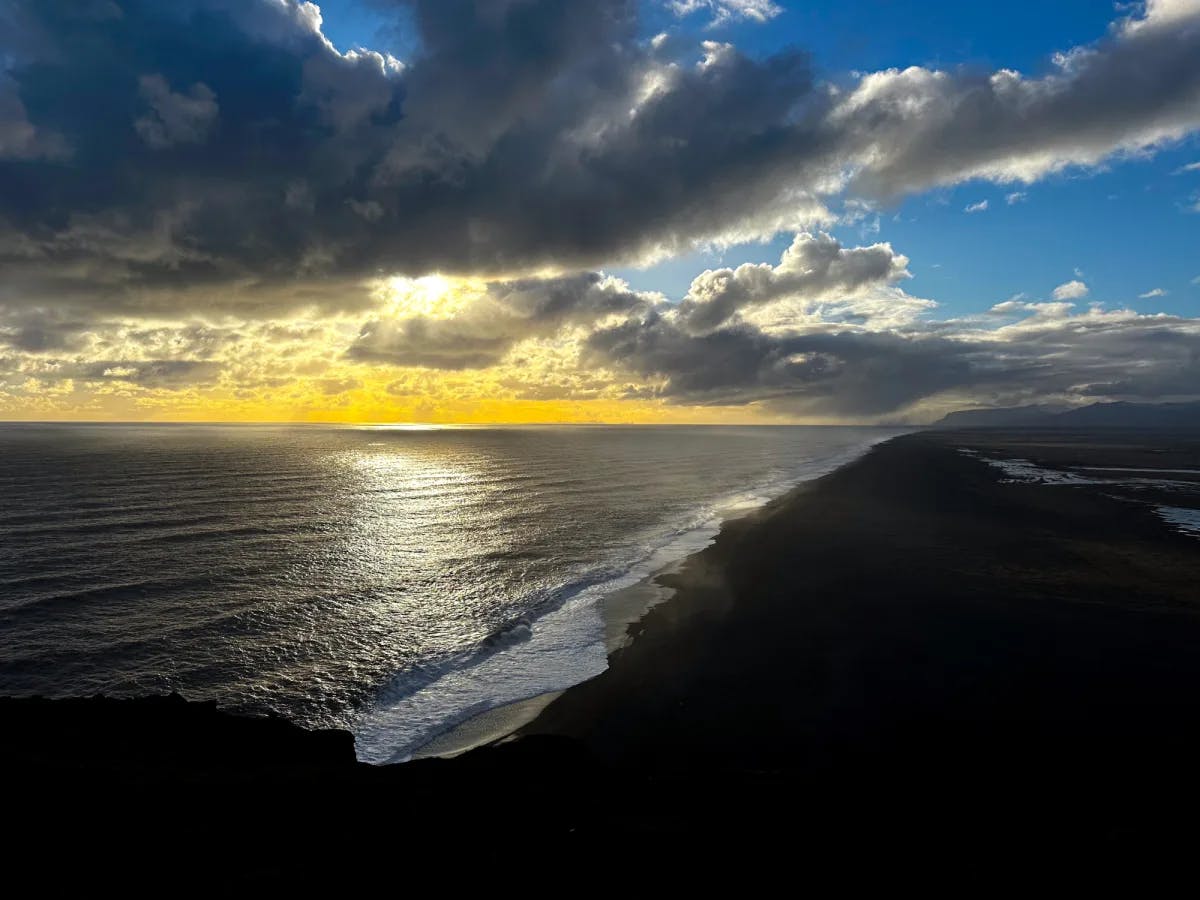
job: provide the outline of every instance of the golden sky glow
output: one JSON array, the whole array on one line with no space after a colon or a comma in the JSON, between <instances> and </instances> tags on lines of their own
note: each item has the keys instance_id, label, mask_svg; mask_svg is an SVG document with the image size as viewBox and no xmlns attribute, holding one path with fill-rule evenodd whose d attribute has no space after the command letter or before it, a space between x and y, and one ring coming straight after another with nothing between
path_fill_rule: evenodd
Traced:
<instances>
[{"instance_id":1,"label":"golden sky glow","mask_svg":"<svg viewBox=\"0 0 1200 900\"><path fill-rule=\"evenodd\" d=\"M754 406L722 407L694 407L639 400L528 400L488 396L390 395L384 387L365 385L331 397L303 381L281 390L239 391L237 396L223 390L170 392L161 391L141 392L117 388L88 394L79 389L48 392L0 407L0 417L11 420L222 422L268 422L498 424L600 423L627 424L761 424L789 419L767 415Z\"/></svg>"},{"instance_id":2,"label":"golden sky glow","mask_svg":"<svg viewBox=\"0 0 1200 900\"><path fill-rule=\"evenodd\" d=\"M91 373L67 378L61 354L30 354L19 362L23 377L0 386L0 418L11 420L297 422L377 423L393 422L462 423L758 423L780 420L753 406L689 406L624 396L629 386L605 373L586 370L578 364L580 332L571 330L518 341L499 364L478 369L441 369L356 361L346 355L364 315L307 313L264 321L241 321L222 316L210 320L114 321L95 326L65 364ZM495 314L484 281L431 276L414 279L399 277L378 280L363 286L369 301L368 315L382 321L401 321L416 317L450 321L470 312L486 322ZM160 361L173 355L213 365L212 382L175 384L140 375L139 362ZM99 368L97 361L115 359L123 362Z\"/></svg>"}]
</instances>

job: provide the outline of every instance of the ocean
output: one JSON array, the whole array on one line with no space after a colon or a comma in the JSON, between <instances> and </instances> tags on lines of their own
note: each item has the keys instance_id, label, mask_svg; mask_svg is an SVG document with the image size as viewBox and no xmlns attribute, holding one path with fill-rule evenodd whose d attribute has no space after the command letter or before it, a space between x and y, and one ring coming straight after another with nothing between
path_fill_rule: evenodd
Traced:
<instances>
[{"instance_id":1,"label":"ocean","mask_svg":"<svg viewBox=\"0 0 1200 900\"><path fill-rule=\"evenodd\" d=\"M247 714L278 713L303 726L352 729L360 759L379 763L405 760L453 727L494 707L560 690L603 671L612 641L612 598L624 595L623 616L632 590L713 538L723 518L754 507L856 457L898 430L830 427L410 427L4 424L0 437L0 694L50 696L180 694Z\"/></svg>"}]
</instances>

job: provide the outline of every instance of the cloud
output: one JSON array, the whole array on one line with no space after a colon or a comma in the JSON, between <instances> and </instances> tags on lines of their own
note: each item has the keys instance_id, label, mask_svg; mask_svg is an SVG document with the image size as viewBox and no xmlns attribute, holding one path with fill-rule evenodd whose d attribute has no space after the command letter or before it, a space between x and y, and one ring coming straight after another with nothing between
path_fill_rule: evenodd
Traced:
<instances>
[{"instance_id":1,"label":"cloud","mask_svg":"<svg viewBox=\"0 0 1200 900\"><path fill-rule=\"evenodd\" d=\"M733 404L755 402L790 406L793 411L821 415L837 409L842 416L876 415L900 408L922 397L963 382L968 376L969 362L935 337L926 342L913 342L883 333L865 334L851 332L771 335L746 325L731 326L699 336L683 331L669 315L654 314L649 318L598 331L588 338L586 348L588 361L626 371L654 385L654 394L672 402L694 404Z\"/></svg>"},{"instance_id":2,"label":"cloud","mask_svg":"<svg viewBox=\"0 0 1200 900\"><path fill-rule=\"evenodd\" d=\"M1166 29L1187 23L1200 11L1200 4L1195 0L1145 0L1141 3L1133 4L1135 14L1117 22L1118 31L1127 35L1153 30Z\"/></svg>"},{"instance_id":3,"label":"cloud","mask_svg":"<svg viewBox=\"0 0 1200 900\"><path fill-rule=\"evenodd\" d=\"M39 129L29 121L26 108L21 98L19 85L6 73L0 72L0 161L9 160L60 159L69 155L65 144L60 135L43 128Z\"/></svg>"},{"instance_id":4,"label":"cloud","mask_svg":"<svg viewBox=\"0 0 1200 900\"><path fill-rule=\"evenodd\" d=\"M433 303L417 303L421 309L413 314L413 304L401 301L393 314L373 317L363 325L346 355L353 360L451 370L484 368L498 364L516 344L531 338L552 335L566 326L588 326L608 316L626 314L651 304L658 298L631 291L624 282L594 272L576 276L484 284L465 291L447 311L438 308L450 288L443 286L434 289ZM423 285L408 282L398 288L402 294L427 290Z\"/></svg>"},{"instance_id":5,"label":"cloud","mask_svg":"<svg viewBox=\"0 0 1200 900\"><path fill-rule=\"evenodd\" d=\"M601 276L478 285L455 302L407 299L400 307L420 313L370 322L358 336L349 356L398 366L450 370L467 368L504 371L507 386L520 384L523 397L585 398L616 388L627 398L687 406L753 406L779 415L870 420L899 416L920 419L956 403L994 401L1007 403L1194 395L1200 347L1200 321L1093 307L1079 314L1070 301L1032 302L1017 297L994 306L990 323L971 319L936 321L923 316L930 304L905 296L893 283L906 275L907 260L886 245L846 248L827 235L800 234L776 266L750 265L701 273L681 302L631 291L621 282ZM553 338L569 349L559 363L574 372L573 380L515 375L512 361L529 358L529 344Z\"/></svg>"},{"instance_id":6,"label":"cloud","mask_svg":"<svg viewBox=\"0 0 1200 900\"><path fill-rule=\"evenodd\" d=\"M890 244L882 243L868 247L846 248L827 234L797 234L776 268L763 264L744 264L735 269L707 270L694 279L680 307L680 317L689 330L700 332L718 327L741 311L791 298L810 304L833 298L843 300L870 287L889 284L908 277L907 258L894 252Z\"/></svg>"},{"instance_id":7,"label":"cloud","mask_svg":"<svg viewBox=\"0 0 1200 900\"><path fill-rule=\"evenodd\" d=\"M851 247L821 232L839 221L830 206L862 221L891 197L980 179L1020 187L1057 172L1155 149L1200 128L1200 2L1155 0L1116 21L1102 40L1055 56L1045 75L920 67L865 73L817 72L801 50L753 56L724 41L646 40L634 0L409 0L395 22L411 21L419 51L403 62L365 48L341 54L324 36L318 6L289 0L0 1L0 405L16 411L49 394L85 405L111 396L181 408L209 397L299 411L327 398L415 396L478 403L498 396L552 399L632 397L646 402L751 405L794 416L920 417L928 405L968 398L1167 396L1195 390L1196 321L1072 307L1088 290L1079 274L1043 304L1014 299L977 318L933 321L931 301L904 292L909 260L886 243ZM633 289L599 270L782 234L798 234L779 261L702 271L677 302ZM718 22L764 20L778 14L774 2L680 2Z\"/></svg>"},{"instance_id":8,"label":"cloud","mask_svg":"<svg viewBox=\"0 0 1200 900\"><path fill-rule=\"evenodd\" d=\"M1166 296L1169 292L1162 288L1155 288L1139 295L1139 299L1148 299Z\"/></svg>"},{"instance_id":9,"label":"cloud","mask_svg":"<svg viewBox=\"0 0 1200 900\"><path fill-rule=\"evenodd\" d=\"M774 18L783 12L783 8L770 0L668 0L667 5L677 16L684 17L699 12L707 12L711 15L710 27L732 22L745 20L764 23Z\"/></svg>"},{"instance_id":10,"label":"cloud","mask_svg":"<svg viewBox=\"0 0 1200 900\"><path fill-rule=\"evenodd\" d=\"M697 337L682 330L672 316L656 311L646 318L597 331L588 340L589 361L632 374L652 386L655 394L673 403L754 403L790 415L876 418L992 398L1007 404L1049 399L1144 398L1197 395L1196 378L1200 373L1200 325L1194 320L1091 310L1075 316L1061 307L1046 315L1044 310L996 329L974 329L965 324L930 323L912 330L867 333L851 330L769 335L740 324Z\"/></svg>"},{"instance_id":11,"label":"cloud","mask_svg":"<svg viewBox=\"0 0 1200 900\"><path fill-rule=\"evenodd\" d=\"M964 208L964 212L968 213L968 214L986 211L989 207L989 201L985 199L968 205Z\"/></svg>"},{"instance_id":12,"label":"cloud","mask_svg":"<svg viewBox=\"0 0 1200 900\"><path fill-rule=\"evenodd\" d=\"M1083 281L1077 280L1073 280L1057 286L1053 291L1052 295L1056 301L1080 299L1087 296L1089 292L1089 288Z\"/></svg>"},{"instance_id":13,"label":"cloud","mask_svg":"<svg viewBox=\"0 0 1200 900\"><path fill-rule=\"evenodd\" d=\"M150 108L150 112L134 121L135 129L144 142L153 149L164 149L176 144L202 142L217 119L218 107L214 93L203 82L192 85L187 94L173 92L162 75L144 75L139 80L139 93Z\"/></svg>"},{"instance_id":14,"label":"cloud","mask_svg":"<svg viewBox=\"0 0 1200 900\"><path fill-rule=\"evenodd\" d=\"M0 38L0 263L7 273L3 303L37 305L52 301L119 309L202 308L212 297L267 316L290 296L359 303L354 284L386 274L452 273L503 279L650 260L709 243L724 245L830 224L826 201L833 197L884 198L977 178L1027 183L1069 166L1098 164L1114 154L1149 151L1200 126L1200 13L1191 5L1150 4L1142 15L1119 21L1103 40L1065 54L1045 76L913 68L823 79L795 49L755 58L723 43L645 42L633 0L572 3L565 0L411 0L421 50L405 64L369 49L340 54L323 36L318 8L291 0L185 0L171 5L132 0L119 6L51 0L4 0ZM716 16L768 17L774 3L705 3Z\"/></svg>"},{"instance_id":15,"label":"cloud","mask_svg":"<svg viewBox=\"0 0 1200 900\"><path fill-rule=\"evenodd\" d=\"M1018 191L1006 194L1006 205L1014 205L1025 201L1028 197L1028 192Z\"/></svg>"},{"instance_id":16,"label":"cloud","mask_svg":"<svg viewBox=\"0 0 1200 900\"><path fill-rule=\"evenodd\" d=\"M1194 172L1200 172L1200 161L1184 165L1175 170L1174 174L1178 175L1179 174Z\"/></svg>"},{"instance_id":17,"label":"cloud","mask_svg":"<svg viewBox=\"0 0 1200 900\"><path fill-rule=\"evenodd\" d=\"M119 381L128 382L140 386L173 389L200 384L207 384L215 381L221 371L218 363L190 360L152 360L148 361L111 361L97 362L65 370L62 374L85 380Z\"/></svg>"},{"instance_id":18,"label":"cloud","mask_svg":"<svg viewBox=\"0 0 1200 900\"><path fill-rule=\"evenodd\" d=\"M989 311L990 315L1006 315L1029 313L1034 314L1025 321L1030 322L1051 319L1058 319L1070 316L1075 306L1074 303L1062 301L1056 302L1028 302L1019 298L1024 295L1019 295L1012 299L994 305Z\"/></svg>"},{"instance_id":19,"label":"cloud","mask_svg":"<svg viewBox=\"0 0 1200 900\"><path fill-rule=\"evenodd\" d=\"M100 386L104 385L123 384L154 390L176 391L197 386L212 385L220 375L221 367L217 362L193 360L134 360L113 359L84 362L70 362L27 368L27 374L45 382L82 382Z\"/></svg>"},{"instance_id":20,"label":"cloud","mask_svg":"<svg viewBox=\"0 0 1200 900\"><path fill-rule=\"evenodd\" d=\"M844 134L861 136L865 163L857 184L889 195L976 178L1005 182L1031 182L1072 165L1094 165L1113 154L1147 149L1180 137L1196 128L1200 77L1195 61L1200 31L1200 2L1184 0L1177 5L1149 3L1143 16L1122 21L1105 40L1055 56L1056 70L1038 79L1007 69L988 74L953 73L917 67L867 74L832 114Z\"/></svg>"},{"instance_id":21,"label":"cloud","mask_svg":"<svg viewBox=\"0 0 1200 900\"><path fill-rule=\"evenodd\" d=\"M1019 296L995 305L989 315L937 321L928 315L933 305L899 289L909 261L886 244L848 248L827 235L800 234L776 264L701 272L687 296L674 301L598 272L497 281L443 277L380 279L373 292L374 311L365 317L334 312L267 321L146 321L121 317L82 319L56 308L0 311L0 408L23 414L115 408L125 411L209 409L215 397L232 409L338 410L377 409L387 418L401 401L417 418L507 398L544 403L606 402L651 404L662 410L696 407L754 410L756 415L860 421L927 420L950 408L981 403L1080 402L1092 399L1190 399L1200 394L1200 319L1092 307L1079 313L1070 301L1033 302Z\"/></svg>"},{"instance_id":22,"label":"cloud","mask_svg":"<svg viewBox=\"0 0 1200 900\"><path fill-rule=\"evenodd\" d=\"M362 382L355 378L325 378L318 381L318 386L323 393L329 395L337 395L346 393L362 386Z\"/></svg>"}]
</instances>

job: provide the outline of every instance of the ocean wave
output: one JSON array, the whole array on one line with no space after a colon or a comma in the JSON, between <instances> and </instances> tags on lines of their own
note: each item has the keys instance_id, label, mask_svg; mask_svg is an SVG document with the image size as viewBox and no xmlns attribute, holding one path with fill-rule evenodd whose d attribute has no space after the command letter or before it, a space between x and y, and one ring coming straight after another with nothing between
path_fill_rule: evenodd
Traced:
<instances>
[{"instance_id":1,"label":"ocean wave","mask_svg":"<svg viewBox=\"0 0 1200 900\"><path fill-rule=\"evenodd\" d=\"M1033 483L1047 485L1118 485L1135 489L1196 490L1197 482L1176 479L1144 477L1144 473L1178 474L1195 472L1197 470L1102 467L1072 467L1080 470L1050 468L1025 459L988 457L970 449L959 449L961 454L977 459L1001 471L1005 476L1002 483ZM1080 471L1106 473L1103 477L1079 474ZM1123 473L1140 473L1130 477L1119 477Z\"/></svg>"},{"instance_id":2,"label":"ocean wave","mask_svg":"<svg viewBox=\"0 0 1200 900\"><path fill-rule=\"evenodd\" d=\"M712 543L724 521L759 507L800 484L822 476L857 459L890 436L876 436L822 459L805 462L789 472L780 468L758 482L695 507L671 523L643 532L623 550L624 556L581 572L549 593L534 614L505 623L475 647L433 665L398 673L381 687L373 701L353 725L358 760L375 764L403 763L424 746L482 712L564 689L601 673L608 666L602 603L605 597L643 582Z\"/></svg>"},{"instance_id":3,"label":"ocean wave","mask_svg":"<svg viewBox=\"0 0 1200 900\"><path fill-rule=\"evenodd\" d=\"M1156 511L1160 518L1180 532L1196 537L1200 537L1200 510L1196 509L1179 507L1159 506Z\"/></svg>"}]
</instances>

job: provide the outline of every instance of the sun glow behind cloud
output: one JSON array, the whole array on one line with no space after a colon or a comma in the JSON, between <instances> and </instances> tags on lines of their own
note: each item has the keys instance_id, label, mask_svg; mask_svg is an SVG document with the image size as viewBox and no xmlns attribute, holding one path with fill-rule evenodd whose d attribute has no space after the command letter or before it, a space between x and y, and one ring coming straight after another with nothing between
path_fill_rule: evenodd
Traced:
<instances>
[{"instance_id":1,"label":"sun glow behind cloud","mask_svg":"<svg viewBox=\"0 0 1200 900\"><path fill-rule=\"evenodd\" d=\"M362 324L361 315L322 315L311 312L260 322L219 317L212 321L162 322L149 329L140 323L116 321L89 327L74 362L35 352L22 361L22 380L0 382L0 417L17 420L287 421L292 422L477 424L586 422L645 423L736 422L765 421L751 406L693 408L666 404L660 398L629 398L626 386L579 367L580 341L587 332L567 327L525 337L518 332L510 349L484 368L444 369L356 360L346 354ZM372 298L367 310L380 323L431 321L452 324L469 311L481 316L486 330L499 305L481 279L433 275L416 278L394 276L367 282L362 289ZM174 383L155 376L163 371L162 355L200 356L216 375L208 381ZM124 361L95 367L79 360L102 353Z\"/></svg>"},{"instance_id":2,"label":"sun glow behind cloud","mask_svg":"<svg viewBox=\"0 0 1200 900\"><path fill-rule=\"evenodd\" d=\"M416 278L396 276L383 280L375 285L374 292L383 300L383 304L388 313L394 315L421 315L438 318L451 318L484 292L485 286L481 281L469 279L451 279L438 274L433 274Z\"/></svg>"}]
</instances>

